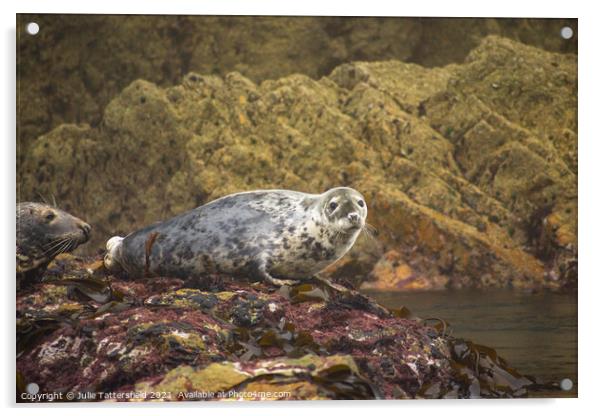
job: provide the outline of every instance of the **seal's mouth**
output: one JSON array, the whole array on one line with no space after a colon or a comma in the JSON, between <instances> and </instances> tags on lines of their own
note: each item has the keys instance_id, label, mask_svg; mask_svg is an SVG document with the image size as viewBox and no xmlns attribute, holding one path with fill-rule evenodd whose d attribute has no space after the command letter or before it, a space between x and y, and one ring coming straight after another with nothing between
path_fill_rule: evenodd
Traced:
<instances>
[{"instance_id":1,"label":"seal's mouth","mask_svg":"<svg viewBox=\"0 0 602 416\"><path fill-rule=\"evenodd\" d=\"M340 219L337 224L340 231L347 234L350 234L362 229L364 226L364 222L360 216L358 220L348 218Z\"/></svg>"}]
</instances>

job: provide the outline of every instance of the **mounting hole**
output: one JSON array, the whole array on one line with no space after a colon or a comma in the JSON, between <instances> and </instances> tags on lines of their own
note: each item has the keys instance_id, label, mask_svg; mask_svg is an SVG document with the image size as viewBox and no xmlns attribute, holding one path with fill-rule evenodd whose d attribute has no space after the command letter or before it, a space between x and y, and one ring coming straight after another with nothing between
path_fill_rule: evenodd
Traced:
<instances>
[{"instance_id":1,"label":"mounting hole","mask_svg":"<svg viewBox=\"0 0 602 416\"><path fill-rule=\"evenodd\" d=\"M35 35L39 32L39 28L40 29L38 24L34 22L31 22L26 25L26 32L31 35Z\"/></svg>"},{"instance_id":2,"label":"mounting hole","mask_svg":"<svg viewBox=\"0 0 602 416\"><path fill-rule=\"evenodd\" d=\"M560 34L562 38L567 39L567 40L572 38L573 36L573 29L567 25L560 30Z\"/></svg>"},{"instance_id":3,"label":"mounting hole","mask_svg":"<svg viewBox=\"0 0 602 416\"><path fill-rule=\"evenodd\" d=\"M35 383L29 383L26 387L26 392L32 395L34 395L38 393L39 391L39 385Z\"/></svg>"},{"instance_id":4,"label":"mounting hole","mask_svg":"<svg viewBox=\"0 0 602 416\"><path fill-rule=\"evenodd\" d=\"M560 380L560 388L564 391L570 391L573 387L573 383L571 379L567 378Z\"/></svg>"}]
</instances>

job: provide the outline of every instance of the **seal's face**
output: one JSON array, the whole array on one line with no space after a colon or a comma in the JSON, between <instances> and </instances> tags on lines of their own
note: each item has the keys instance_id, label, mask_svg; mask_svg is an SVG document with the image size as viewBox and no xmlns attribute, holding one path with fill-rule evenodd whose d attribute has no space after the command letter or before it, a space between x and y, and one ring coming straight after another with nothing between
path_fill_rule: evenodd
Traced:
<instances>
[{"instance_id":1,"label":"seal's face","mask_svg":"<svg viewBox=\"0 0 602 416\"><path fill-rule=\"evenodd\" d=\"M17 244L26 247L41 249L45 256L51 257L61 252L69 251L88 241L90 237L91 226L80 219L62 210L45 204L35 203L22 203L17 206Z\"/></svg>"},{"instance_id":2,"label":"seal's face","mask_svg":"<svg viewBox=\"0 0 602 416\"><path fill-rule=\"evenodd\" d=\"M367 214L367 205L362 195L354 189L342 187L332 189L323 194L322 201L322 214L325 219L337 232L349 234L357 232L364 227Z\"/></svg>"}]
</instances>

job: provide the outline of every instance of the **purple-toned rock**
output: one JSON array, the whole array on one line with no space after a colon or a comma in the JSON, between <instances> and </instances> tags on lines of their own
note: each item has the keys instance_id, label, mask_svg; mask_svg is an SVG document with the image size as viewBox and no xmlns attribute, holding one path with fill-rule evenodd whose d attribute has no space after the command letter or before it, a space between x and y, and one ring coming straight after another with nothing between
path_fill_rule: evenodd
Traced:
<instances>
[{"instance_id":1,"label":"purple-toned rock","mask_svg":"<svg viewBox=\"0 0 602 416\"><path fill-rule=\"evenodd\" d=\"M175 400L352 399L455 397L522 397L533 382L514 371L492 349L450 337L444 324L407 317L404 311L387 310L362 294L320 279L301 285L276 289L261 283L236 282L215 275L196 287L179 279L164 277L131 280L108 274L97 258L88 261L62 254L51 264L43 282L17 295L17 342L18 400L26 400L26 384L36 383L42 392L60 392L66 400L99 401Z\"/></svg>"}]
</instances>

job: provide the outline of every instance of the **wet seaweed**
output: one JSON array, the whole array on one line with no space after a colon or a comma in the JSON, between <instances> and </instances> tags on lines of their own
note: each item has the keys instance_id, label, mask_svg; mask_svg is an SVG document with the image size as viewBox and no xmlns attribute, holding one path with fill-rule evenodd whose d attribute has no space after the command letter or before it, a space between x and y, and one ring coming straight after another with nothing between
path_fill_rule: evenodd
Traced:
<instances>
[{"instance_id":1,"label":"wet seaweed","mask_svg":"<svg viewBox=\"0 0 602 416\"><path fill-rule=\"evenodd\" d=\"M282 321L278 325L256 327L251 329L242 327L235 328L230 332L226 348L237 359L244 361L248 361L254 358L264 358L274 356L275 352L278 355L284 355L290 358L297 358L308 354L327 355L327 350L323 347L316 343L311 334L305 331L298 331L293 323Z\"/></svg>"},{"instance_id":2,"label":"wet seaweed","mask_svg":"<svg viewBox=\"0 0 602 416\"><path fill-rule=\"evenodd\" d=\"M31 349L40 342L43 337L52 333L66 323L70 324L65 318L57 316L42 316L44 317L32 318L22 318L17 320L16 329L16 347L17 359L25 352Z\"/></svg>"},{"instance_id":3,"label":"wet seaweed","mask_svg":"<svg viewBox=\"0 0 602 416\"><path fill-rule=\"evenodd\" d=\"M307 381L317 386L319 390L325 397L336 400L367 400L382 399L383 397L376 386L368 380L363 377L347 365L343 364L335 364L315 374L312 373L312 369L297 371L292 375L274 374L263 374L252 377L237 385L232 387L230 391L237 391L254 382L268 382L271 384L288 384L300 381Z\"/></svg>"},{"instance_id":4,"label":"wet seaweed","mask_svg":"<svg viewBox=\"0 0 602 416\"><path fill-rule=\"evenodd\" d=\"M279 293L288 298L293 303L308 302L306 301L326 302L333 308L340 307L348 309L357 309L372 313L380 317L386 317L391 316L390 311L367 296L356 290L331 282L326 279L315 276L308 282L290 287L284 286L280 289Z\"/></svg>"},{"instance_id":5,"label":"wet seaweed","mask_svg":"<svg viewBox=\"0 0 602 416\"><path fill-rule=\"evenodd\" d=\"M493 348L456 338L449 338L448 341L452 355L454 371L459 379L470 380L468 393L470 397L482 396L489 397L523 397L527 395L528 388L536 383L533 378L524 376L514 369L510 367L506 361L498 355L497 351ZM478 382L478 390L476 386L475 378ZM468 369L473 371L466 371Z\"/></svg>"},{"instance_id":6,"label":"wet seaweed","mask_svg":"<svg viewBox=\"0 0 602 416\"><path fill-rule=\"evenodd\" d=\"M113 289L109 282L98 278L88 277L86 278L70 278L53 280L48 282L55 285L66 286L73 290L74 295L83 300L88 300L103 304L112 301L122 301L124 298L124 294L117 290Z\"/></svg>"},{"instance_id":7,"label":"wet seaweed","mask_svg":"<svg viewBox=\"0 0 602 416\"><path fill-rule=\"evenodd\" d=\"M133 382L140 376L156 376L157 369L170 369L183 364L203 366L216 361L230 361L250 365L264 359L296 359L309 354L326 358L334 354L348 354L358 364L359 373L347 366L336 365L318 373L309 368L293 376L277 374L264 375L275 382L306 381L318 386L321 396L336 399L370 399L388 397L522 397L532 390L555 387L539 384L510 367L495 349L451 336L451 324L440 318L419 319L407 308L386 309L361 293L333 283L319 279L271 292L257 291L258 287L242 288L227 282L224 291L210 293L192 289L177 289L168 293L144 291L139 297L129 290L128 295L113 287L114 277L104 276L101 270L93 276L53 279L44 284L67 287L68 298L74 298L81 306L68 309L76 311L66 315L64 311L32 313L32 308L22 313L17 323L17 356L21 357L61 328L70 327L83 336L103 327L102 319L112 319L112 315L128 316L130 309L138 311L164 310L172 318L158 321L154 312L142 323L128 329L127 334L107 354L108 360L120 351L126 356L140 348L150 348L158 354L148 366L129 373L117 372L102 382L104 387L111 388ZM427 343L430 357L446 362L452 375L451 381L429 373L434 369L416 367L414 371L424 371L424 382L419 382L407 363L394 361L411 352L399 353L399 348L425 348ZM304 303L327 318L315 332L286 312L290 307L305 311ZM407 325L410 332L424 328L425 340L418 346L402 346L398 329ZM377 329L346 328L343 332L335 325L352 316L372 322L383 322L384 327ZM176 317L193 311L212 328L208 339L194 321L178 321ZM72 262L77 271L86 265L80 262ZM372 350L379 351L375 356L365 353ZM401 326L390 331L388 325ZM322 333L318 342L316 333ZM91 325L90 332L83 331Z\"/></svg>"},{"instance_id":8,"label":"wet seaweed","mask_svg":"<svg viewBox=\"0 0 602 416\"><path fill-rule=\"evenodd\" d=\"M357 374L348 366L341 364L327 368L316 375L312 377L312 381L318 384L321 388L325 390L327 396L339 400L360 399L364 400L371 399L382 399L383 397L374 384Z\"/></svg>"}]
</instances>

